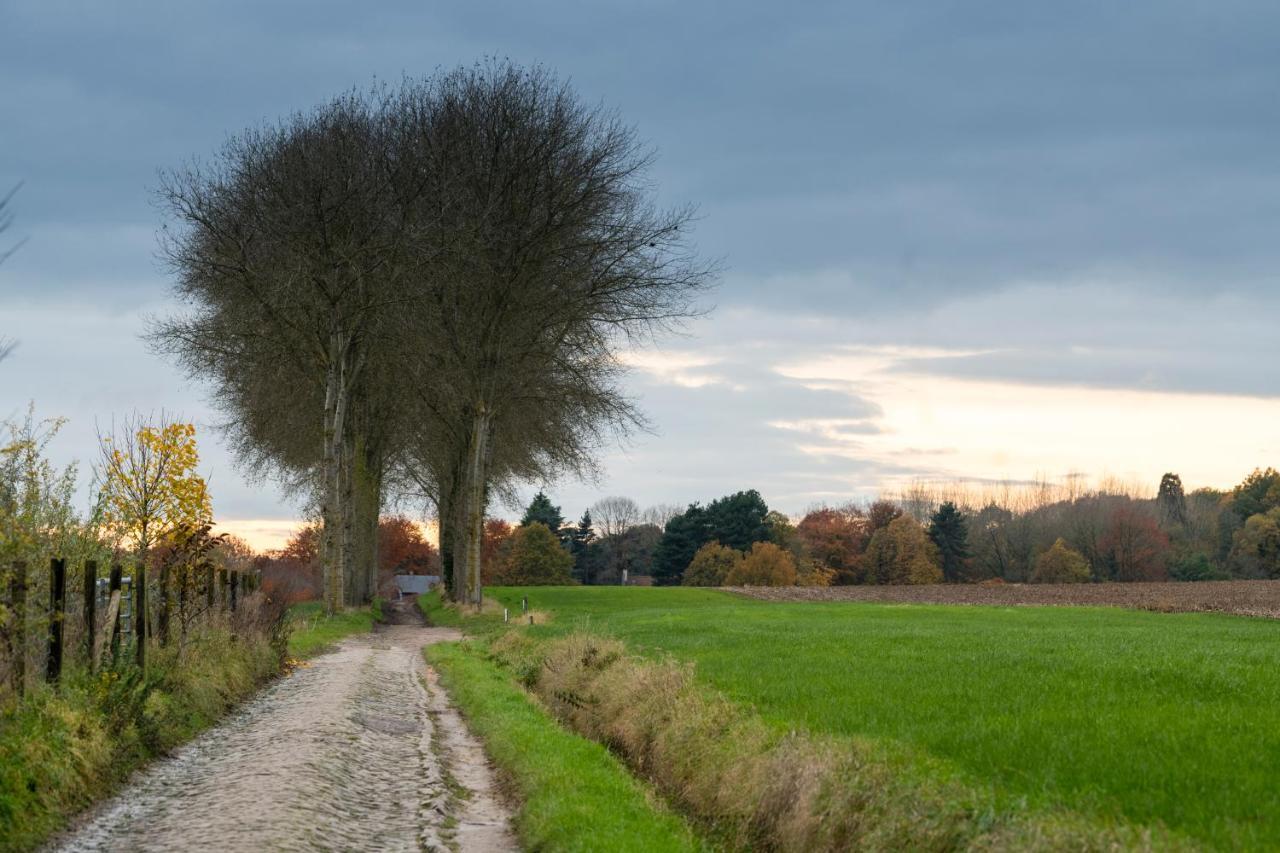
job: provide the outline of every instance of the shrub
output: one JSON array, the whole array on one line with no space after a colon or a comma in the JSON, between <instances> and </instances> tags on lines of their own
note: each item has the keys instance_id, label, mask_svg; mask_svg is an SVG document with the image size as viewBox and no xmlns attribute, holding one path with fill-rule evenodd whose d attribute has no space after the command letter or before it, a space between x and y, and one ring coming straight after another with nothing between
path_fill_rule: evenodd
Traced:
<instances>
[{"instance_id":1,"label":"shrub","mask_svg":"<svg viewBox=\"0 0 1280 853\"><path fill-rule=\"evenodd\" d=\"M1063 538L1058 538L1053 545L1036 559L1034 568L1030 579L1031 583L1061 583L1084 582L1091 580L1091 574L1089 566L1083 555L1067 546Z\"/></svg>"},{"instance_id":2,"label":"shrub","mask_svg":"<svg viewBox=\"0 0 1280 853\"><path fill-rule=\"evenodd\" d=\"M571 572L573 558L565 549L556 535L545 525L539 522L534 522L516 529L502 546L495 578L499 584L518 586L543 585L567 585L573 583Z\"/></svg>"},{"instance_id":3,"label":"shrub","mask_svg":"<svg viewBox=\"0 0 1280 853\"><path fill-rule=\"evenodd\" d=\"M824 587L831 586L836 580L839 574L836 570L826 567L811 559L800 560L797 566L797 574L796 585L810 587Z\"/></svg>"},{"instance_id":4,"label":"shrub","mask_svg":"<svg viewBox=\"0 0 1280 853\"><path fill-rule=\"evenodd\" d=\"M751 552L738 561L726 575L725 584L731 586L794 586L797 579L796 567L792 556L771 542L757 542L752 545Z\"/></svg>"},{"instance_id":5,"label":"shrub","mask_svg":"<svg viewBox=\"0 0 1280 853\"><path fill-rule=\"evenodd\" d=\"M1171 578L1180 581L1199 581L1221 579L1227 577L1204 553L1187 553L1179 556L1170 562L1169 571Z\"/></svg>"},{"instance_id":6,"label":"shrub","mask_svg":"<svg viewBox=\"0 0 1280 853\"><path fill-rule=\"evenodd\" d=\"M683 576L682 584L686 586L718 587L725 585L726 578L730 572L744 557L740 551L722 545L717 541L712 541L698 549Z\"/></svg>"}]
</instances>

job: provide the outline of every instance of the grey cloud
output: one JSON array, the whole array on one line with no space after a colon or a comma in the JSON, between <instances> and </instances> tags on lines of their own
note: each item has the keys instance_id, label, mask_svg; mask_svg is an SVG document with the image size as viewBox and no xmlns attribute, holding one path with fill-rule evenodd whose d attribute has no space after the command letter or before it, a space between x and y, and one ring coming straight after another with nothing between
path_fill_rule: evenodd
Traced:
<instances>
[{"instance_id":1,"label":"grey cloud","mask_svg":"<svg viewBox=\"0 0 1280 853\"><path fill-rule=\"evenodd\" d=\"M673 501L749 485L745 472L803 503L805 488L870 488L884 472L841 457L799 456L793 437L766 424L790 417L844 419L847 435L876 428L876 405L858 392L820 392L770 374L769 367L864 344L982 350L982 355L904 361L898 369L1031 382L1279 395L1274 317L1280 316L1280 113L1274 109L1280 7L1268 2L1087 2L1067 4L743 3L733 8L671 0L641 5L495 2L424 4L402 0L359 9L348 3L93 4L56 0L8 0L3 9L6 46L0 64L0 190L24 179L13 236L31 238L0 272L0 335L22 338L22 348L0 370L0 413L35 395L42 411L71 414L77 424L138 403L204 413L202 394L130 342L138 310L163 298L165 277L154 261L156 171L213 152L228 133L307 107L340 90L496 55L548 65L621 113L660 151L655 178L664 203L697 202L703 215L696 236L704 252L727 262L719 311L674 345L717 355L724 384L685 389L634 381L662 434L610 459L611 483ZM229 515L268 513L278 495L242 486L215 444L205 454L218 468ZM23 328L38 309L85 323ZM107 383L85 378L86 362L113 377Z\"/></svg>"}]
</instances>

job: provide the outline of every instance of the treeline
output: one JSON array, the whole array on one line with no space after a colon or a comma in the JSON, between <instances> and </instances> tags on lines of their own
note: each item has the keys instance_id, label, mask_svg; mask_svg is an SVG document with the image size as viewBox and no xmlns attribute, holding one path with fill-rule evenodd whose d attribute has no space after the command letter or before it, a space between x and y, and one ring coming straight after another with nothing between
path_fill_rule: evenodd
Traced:
<instances>
[{"instance_id":1,"label":"treeline","mask_svg":"<svg viewBox=\"0 0 1280 853\"><path fill-rule=\"evenodd\" d=\"M576 524L566 524L558 508L539 492L518 527L490 519L486 539L486 573L495 583L620 583L625 570L632 581L701 586L748 585L916 584L920 583L1146 581L1280 578L1280 472L1258 469L1231 490L1199 489L1187 494L1177 474L1165 474L1154 497L1142 497L1114 484L1088 490L1073 482L1060 486L1045 483L988 494L961 487L914 486L898 498L811 508L798 522L769 508L758 492L750 490L684 508L644 513L628 498L610 497L590 508Z\"/></svg>"},{"instance_id":2,"label":"treeline","mask_svg":"<svg viewBox=\"0 0 1280 853\"><path fill-rule=\"evenodd\" d=\"M324 583L320 549L323 533L320 524L310 523L299 529L282 548L253 556L252 565L273 597L287 604L321 599ZM400 574L439 575L442 569L438 549L425 536L420 526L404 515L391 515L379 519L377 531L377 572L372 594L385 598L395 596L394 576Z\"/></svg>"},{"instance_id":3,"label":"treeline","mask_svg":"<svg viewBox=\"0 0 1280 853\"><path fill-rule=\"evenodd\" d=\"M518 484L593 471L595 450L644 421L620 385L619 345L645 341L695 312L693 300L712 275L686 244L692 212L657 208L648 171L652 153L612 111L583 103L569 87L542 69L490 62L388 87L347 93L306 113L235 135L213 159L165 175L160 199L170 215L165 249L185 311L156 325L151 340L195 377L211 384L245 469L282 480L309 501L322 523L319 541L325 602L330 609L370 598L378 581L377 524L390 498L427 502L439 520L445 586L456 599L479 603L485 516L493 500L509 496Z\"/></svg>"}]
</instances>

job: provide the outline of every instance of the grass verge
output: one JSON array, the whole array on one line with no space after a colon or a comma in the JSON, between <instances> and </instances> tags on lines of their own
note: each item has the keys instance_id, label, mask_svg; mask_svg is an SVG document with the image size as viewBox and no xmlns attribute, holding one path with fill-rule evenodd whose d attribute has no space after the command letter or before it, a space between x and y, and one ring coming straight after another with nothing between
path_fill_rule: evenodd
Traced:
<instances>
[{"instance_id":1,"label":"grass verge","mask_svg":"<svg viewBox=\"0 0 1280 853\"><path fill-rule=\"evenodd\" d=\"M307 602L290 607L288 614L289 635L288 640L288 653L291 658L300 659L309 658L324 652L346 637L371 631L375 622L381 617L380 601L375 600L373 607L346 610L330 615L325 614L322 602Z\"/></svg>"},{"instance_id":2,"label":"grass verge","mask_svg":"<svg viewBox=\"0 0 1280 853\"><path fill-rule=\"evenodd\" d=\"M424 653L440 674L441 682L484 743L488 753L523 801L515 825L526 849L554 851L686 851L702 849L690 826L660 803L605 747L560 728L506 673L485 657L480 647L472 643L428 645Z\"/></svg>"},{"instance_id":3,"label":"grass verge","mask_svg":"<svg viewBox=\"0 0 1280 853\"><path fill-rule=\"evenodd\" d=\"M206 729L280 671L283 657L283 636L272 627L277 623L259 619L244 605L227 626L187 636L185 649L153 647L145 674L128 662L93 676L82 669L69 669L58 686L38 685L24 699L0 711L0 852L34 849L65 825L70 816L117 790L135 769Z\"/></svg>"}]
</instances>

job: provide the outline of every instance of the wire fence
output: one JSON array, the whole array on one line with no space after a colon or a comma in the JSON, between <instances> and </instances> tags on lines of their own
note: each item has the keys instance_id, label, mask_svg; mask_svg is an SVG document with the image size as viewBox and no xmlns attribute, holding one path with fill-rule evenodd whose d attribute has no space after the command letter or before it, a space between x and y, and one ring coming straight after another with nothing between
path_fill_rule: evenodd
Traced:
<instances>
[{"instance_id":1,"label":"wire fence","mask_svg":"<svg viewBox=\"0 0 1280 853\"><path fill-rule=\"evenodd\" d=\"M58 683L67 667L78 667L91 672L131 665L144 666L150 646L183 640L194 627L236 611L243 597L261 587L258 573L223 569L210 563L175 567L164 565L157 571L148 572L143 564L134 565L127 574L120 563L106 570L92 559L71 567L66 560L54 558L46 565L32 566L20 561L0 567L0 698L21 698L35 683Z\"/></svg>"}]
</instances>

